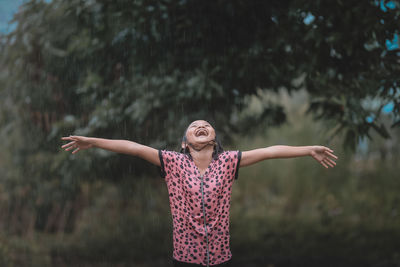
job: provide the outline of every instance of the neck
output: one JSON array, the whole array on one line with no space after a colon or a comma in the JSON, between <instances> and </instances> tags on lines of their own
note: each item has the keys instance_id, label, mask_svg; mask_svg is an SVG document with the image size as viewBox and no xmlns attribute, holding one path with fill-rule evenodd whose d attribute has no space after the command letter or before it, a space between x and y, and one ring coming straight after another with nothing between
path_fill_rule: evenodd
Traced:
<instances>
[{"instance_id":1,"label":"neck","mask_svg":"<svg viewBox=\"0 0 400 267\"><path fill-rule=\"evenodd\" d=\"M196 163L200 163L201 165L206 164L208 167L208 165L212 160L212 155L214 151L214 147L210 145L211 146L207 146L200 150L198 150L190 149L190 153L193 159Z\"/></svg>"}]
</instances>

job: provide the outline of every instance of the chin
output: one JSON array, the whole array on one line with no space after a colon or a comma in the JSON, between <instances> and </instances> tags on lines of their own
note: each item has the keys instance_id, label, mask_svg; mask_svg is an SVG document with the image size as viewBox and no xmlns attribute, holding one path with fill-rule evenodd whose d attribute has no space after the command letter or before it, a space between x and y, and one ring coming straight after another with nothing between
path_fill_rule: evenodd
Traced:
<instances>
[{"instance_id":1,"label":"chin","mask_svg":"<svg viewBox=\"0 0 400 267\"><path fill-rule=\"evenodd\" d=\"M196 137L193 139L197 140L206 141L204 140L208 141L206 140L211 140L213 139L209 136L199 136L197 137Z\"/></svg>"},{"instance_id":2,"label":"chin","mask_svg":"<svg viewBox=\"0 0 400 267\"><path fill-rule=\"evenodd\" d=\"M192 139L194 140L190 143L197 144L195 143L199 143L200 144L211 141L211 139L209 138L199 138L197 137Z\"/></svg>"}]
</instances>

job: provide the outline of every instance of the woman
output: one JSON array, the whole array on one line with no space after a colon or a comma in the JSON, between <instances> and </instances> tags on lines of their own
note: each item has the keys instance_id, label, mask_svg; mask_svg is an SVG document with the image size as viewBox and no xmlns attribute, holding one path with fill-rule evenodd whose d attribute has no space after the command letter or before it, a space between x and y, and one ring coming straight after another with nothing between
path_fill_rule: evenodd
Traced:
<instances>
[{"instance_id":1,"label":"woman","mask_svg":"<svg viewBox=\"0 0 400 267\"><path fill-rule=\"evenodd\" d=\"M249 166L263 160L278 158L288 158L304 156L311 156L326 168L336 166L334 159L337 159L332 150L323 146L303 146L297 147L279 145L247 151L224 151L216 136L215 130L207 121L198 120L191 123L186 131L181 144L182 148L181 153L163 150L159 150L127 140L114 140L76 136L63 137L62 140L71 141L61 147L68 151L73 149L72 154L91 147L95 147L140 157L161 168L161 175L165 180L168 188L170 205L173 222L173 266L229 266L232 256L229 246L229 215L232 184L238 176L239 167Z\"/></svg>"}]
</instances>

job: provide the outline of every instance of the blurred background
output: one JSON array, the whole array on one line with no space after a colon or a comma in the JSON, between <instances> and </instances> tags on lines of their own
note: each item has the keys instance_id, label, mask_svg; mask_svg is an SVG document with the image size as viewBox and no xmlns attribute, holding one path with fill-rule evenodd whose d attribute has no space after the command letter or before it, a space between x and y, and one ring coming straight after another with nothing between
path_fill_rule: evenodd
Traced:
<instances>
[{"instance_id":1,"label":"blurred background","mask_svg":"<svg viewBox=\"0 0 400 267\"><path fill-rule=\"evenodd\" d=\"M0 0L0 184L0 266L83 266L92 267L115 266L171 266L172 246L172 220L169 208L167 188L157 168L140 159L96 149L85 150L74 155L61 149L61 137L73 134L114 139L128 139L160 149L178 150L183 133L189 122L195 119L206 119L213 123L225 148L245 150L274 145L323 145L331 147L339 157L336 168L326 169L311 158L269 160L241 170L233 189L231 208L231 247L234 258L233 266L377 266L400 266L400 131L400 94L399 1L370 0L322 1L289 0L285 1L104 0Z\"/></svg>"}]
</instances>

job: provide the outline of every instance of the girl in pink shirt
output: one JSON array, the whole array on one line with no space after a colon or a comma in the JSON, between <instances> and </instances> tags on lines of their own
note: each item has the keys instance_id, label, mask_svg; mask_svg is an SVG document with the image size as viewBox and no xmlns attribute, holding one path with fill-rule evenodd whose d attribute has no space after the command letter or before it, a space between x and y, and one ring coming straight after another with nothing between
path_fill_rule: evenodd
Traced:
<instances>
[{"instance_id":1,"label":"girl in pink shirt","mask_svg":"<svg viewBox=\"0 0 400 267\"><path fill-rule=\"evenodd\" d=\"M305 156L311 156L326 168L336 166L334 159L337 159L332 150L323 146L274 146L247 151L224 151L216 136L215 130L207 121L198 120L191 123L186 131L181 144L182 148L180 153L164 150L159 150L127 140L114 140L76 136L63 137L62 140L71 141L61 147L68 151L74 149L72 153L92 147L96 147L120 153L129 154L140 157L159 167L167 185L173 225L173 266L228 266L232 258L229 243L229 218L232 184L238 177L239 167L248 166L263 160L277 158L287 158Z\"/></svg>"}]
</instances>

